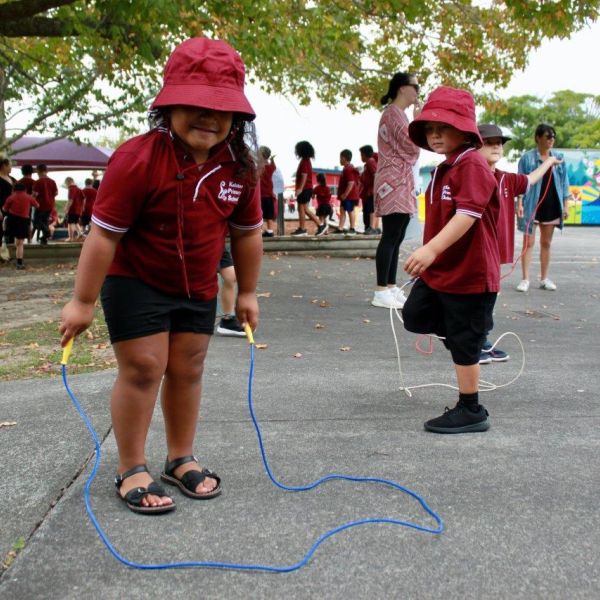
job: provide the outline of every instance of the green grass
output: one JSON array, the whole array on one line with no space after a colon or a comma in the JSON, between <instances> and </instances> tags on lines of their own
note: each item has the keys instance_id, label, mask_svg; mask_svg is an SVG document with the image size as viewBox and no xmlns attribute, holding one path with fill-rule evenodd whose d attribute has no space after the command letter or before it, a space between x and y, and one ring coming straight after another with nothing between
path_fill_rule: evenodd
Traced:
<instances>
[{"instance_id":1,"label":"green grass","mask_svg":"<svg viewBox=\"0 0 600 600\"><path fill-rule=\"evenodd\" d=\"M0 380L9 380L32 377L51 377L59 374L62 355L57 321L46 321L5 331L0 337ZM108 332L103 316L99 310L97 315L89 329L77 338L74 349L69 361L69 369L71 373L91 372L114 367L114 360L108 345Z\"/></svg>"}]
</instances>

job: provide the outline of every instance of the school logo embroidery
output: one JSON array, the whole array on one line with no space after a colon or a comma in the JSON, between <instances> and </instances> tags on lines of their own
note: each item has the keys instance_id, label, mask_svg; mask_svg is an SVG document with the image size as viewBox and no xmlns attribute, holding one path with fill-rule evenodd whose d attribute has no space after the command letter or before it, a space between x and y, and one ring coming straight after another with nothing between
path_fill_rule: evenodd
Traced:
<instances>
[{"instance_id":1,"label":"school logo embroidery","mask_svg":"<svg viewBox=\"0 0 600 600\"><path fill-rule=\"evenodd\" d=\"M444 201L452 201L452 197L450 187L449 185L444 185L441 191L441 200Z\"/></svg>"},{"instance_id":2,"label":"school logo embroidery","mask_svg":"<svg viewBox=\"0 0 600 600\"><path fill-rule=\"evenodd\" d=\"M243 189L243 185L235 182L230 181L227 183L224 181L220 181L220 190L218 194L218 199L226 202L237 203L241 195Z\"/></svg>"}]
</instances>

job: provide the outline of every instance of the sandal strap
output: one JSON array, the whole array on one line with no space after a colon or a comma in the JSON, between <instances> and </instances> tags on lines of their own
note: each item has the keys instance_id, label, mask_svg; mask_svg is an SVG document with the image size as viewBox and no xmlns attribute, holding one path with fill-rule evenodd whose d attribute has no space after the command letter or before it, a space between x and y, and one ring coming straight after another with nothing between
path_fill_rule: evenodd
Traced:
<instances>
[{"instance_id":1,"label":"sandal strap","mask_svg":"<svg viewBox=\"0 0 600 600\"><path fill-rule=\"evenodd\" d=\"M180 466L187 463L192 462L198 462L197 457L191 455L176 458L171 461L169 461L167 457L164 470L165 474L169 476L174 476L174 470Z\"/></svg>"},{"instance_id":2,"label":"sandal strap","mask_svg":"<svg viewBox=\"0 0 600 600\"><path fill-rule=\"evenodd\" d=\"M135 506L141 506L144 497L150 495L155 495L160 497L164 497L168 496L164 488L159 484L155 482L151 482L147 488L142 487L134 488L122 497L127 502Z\"/></svg>"},{"instance_id":3,"label":"sandal strap","mask_svg":"<svg viewBox=\"0 0 600 600\"><path fill-rule=\"evenodd\" d=\"M220 483L220 477L219 477L208 469L206 468L201 471L195 470L187 471L179 480L188 490L195 493L197 486L203 482L208 477L215 479L218 487Z\"/></svg>"},{"instance_id":4,"label":"sandal strap","mask_svg":"<svg viewBox=\"0 0 600 600\"><path fill-rule=\"evenodd\" d=\"M133 467L127 471L122 474L117 474L115 478L115 485L119 490L123 481L129 477L136 474L144 472L149 472L146 464L141 464Z\"/></svg>"}]
</instances>

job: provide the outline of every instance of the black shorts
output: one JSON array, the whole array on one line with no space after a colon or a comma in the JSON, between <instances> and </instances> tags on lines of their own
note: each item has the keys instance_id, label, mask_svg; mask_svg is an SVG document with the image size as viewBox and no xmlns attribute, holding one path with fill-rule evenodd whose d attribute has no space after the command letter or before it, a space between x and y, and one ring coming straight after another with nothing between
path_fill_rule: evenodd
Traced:
<instances>
[{"instance_id":1,"label":"black shorts","mask_svg":"<svg viewBox=\"0 0 600 600\"><path fill-rule=\"evenodd\" d=\"M219 267L219 271L225 268L232 267L234 266L232 256L228 248L226 247L225 247L222 255L220 261Z\"/></svg>"},{"instance_id":2,"label":"black shorts","mask_svg":"<svg viewBox=\"0 0 600 600\"><path fill-rule=\"evenodd\" d=\"M275 219L275 214L274 201L273 197L261 197L261 206L262 210L263 220L271 220Z\"/></svg>"},{"instance_id":3,"label":"black shorts","mask_svg":"<svg viewBox=\"0 0 600 600\"><path fill-rule=\"evenodd\" d=\"M300 194L297 196L297 202L299 205L302 204L307 204L311 201L313 193L311 188L303 190L302 190Z\"/></svg>"},{"instance_id":4,"label":"black shorts","mask_svg":"<svg viewBox=\"0 0 600 600\"><path fill-rule=\"evenodd\" d=\"M333 210L331 205L329 204L320 204L319 206L318 204L316 211L316 215L322 217L329 217L333 215Z\"/></svg>"},{"instance_id":5,"label":"black shorts","mask_svg":"<svg viewBox=\"0 0 600 600\"><path fill-rule=\"evenodd\" d=\"M427 286L420 278L413 286L402 310L405 329L417 334L434 334L444 338L443 343L450 352L454 363L463 366L478 364L482 348L488 332L493 328L493 310L497 295L494 291L475 294L453 294L436 291Z\"/></svg>"},{"instance_id":6,"label":"black shorts","mask_svg":"<svg viewBox=\"0 0 600 600\"><path fill-rule=\"evenodd\" d=\"M101 299L111 343L134 339L168 331L172 333L183 332L190 332L209 335L213 334L216 315L216 298L208 301L204 301L168 296L138 279L118 276L108 276L102 286Z\"/></svg>"},{"instance_id":7,"label":"black shorts","mask_svg":"<svg viewBox=\"0 0 600 600\"><path fill-rule=\"evenodd\" d=\"M79 223L80 215L78 214L72 213L68 213L67 218L67 223L70 224L77 224Z\"/></svg>"},{"instance_id":8,"label":"black shorts","mask_svg":"<svg viewBox=\"0 0 600 600\"><path fill-rule=\"evenodd\" d=\"M91 215L82 215L80 218L80 225L84 227L88 226L90 224L91 220Z\"/></svg>"},{"instance_id":9,"label":"black shorts","mask_svg":"<svg viewBox=\"0 0 600 600\"><path fill-rule=\"evenodd\" d=\"M7 214L6 233L7 237L23 240L29 238L30 224L30 219L26 217L22 217L11 214Z\"/></svg>"}]
</instances>

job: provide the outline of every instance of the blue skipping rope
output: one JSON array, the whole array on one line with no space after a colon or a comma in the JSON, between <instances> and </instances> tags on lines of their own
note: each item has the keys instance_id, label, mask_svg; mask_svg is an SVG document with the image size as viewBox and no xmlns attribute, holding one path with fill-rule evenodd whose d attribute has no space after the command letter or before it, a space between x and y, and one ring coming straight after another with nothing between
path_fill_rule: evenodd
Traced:
<instances>
[{"instance_id":1,"label":"blue skipping rope","mask_svg":"<svg viewBox=\"0 0 600 600\"><path fill-rule=\"evenodd\" d=\"M418 501L423 508L435 521L437 526L433 528L406 521L388 518L368 518L347 522L326 532L319 537L300 561L287 566L281 566L210 561L191 561L164 563L141 563L128 560L117 551L98 522L92 508L90 498L90 489L101 461L101 446L99 438L83 408L68 384L66 367L72 346L73 339L65 346L61 363L63 383L67 392L93 439L95 447L95 458L92 470L86 482L83 495L88 516L101 539L113 557L126 566L137 569L148 570L180 569L187 568L209 568L246 571L257 571L277 573L287 573L298 570L307 564L319 546L329 538L342 531L363 525L374 524L389 524L407 527L426 533L441 534L444 529L443 520L426 502L419 494L391 480L374 477L366 477L336 474L330 474L304 486L288 486L278 481L272 473L267 458L259 425L254 412L252 393L254 366L254 341L250 327L245 327L250 347L250 367L248 381L248 408L256 433L264 469L273 484L284 491L293 492L301 492L311 490L323 483L332 480L343 480L358 483L375 483L382 484L409 495Z\"/></svg>"}]
</instances>

